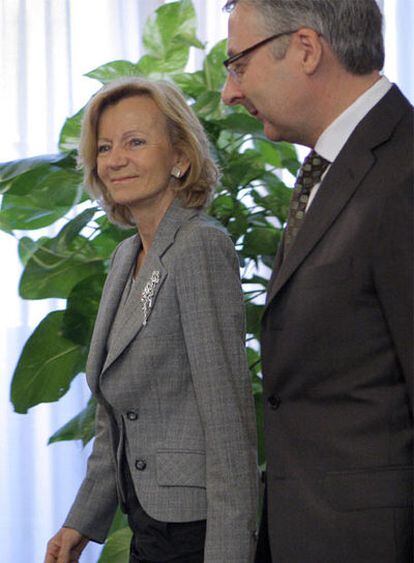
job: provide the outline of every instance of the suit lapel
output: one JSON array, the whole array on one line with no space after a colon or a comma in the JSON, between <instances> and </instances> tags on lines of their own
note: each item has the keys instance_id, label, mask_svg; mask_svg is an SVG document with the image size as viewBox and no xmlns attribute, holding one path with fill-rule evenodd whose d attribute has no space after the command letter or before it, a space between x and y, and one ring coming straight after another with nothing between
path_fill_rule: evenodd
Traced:
<instances>
[{"instance_id":1,"label":"suit lapel","mask_svg":"<svg viewBox=\"0 0 414 563\"><path fill-rule=\"evenodd\" d=\"M271 292L270 290L273 286L283 262L284 250L285 229L281 237L275 258L272 270L271 276L267 285L268 288L266 296L266 306L270 299Z\"/></svg>"},{"instance_id":2,"label":"suit lapel","mask_svg":"<svg viewBox=\"0 0 414 563\"><path fill-rule=\"evenodd\" d=\"M373 149L390 137L397 122L401 117L402 113L408 109L408 105L398 89L395 85L359 124L327 173L309 210L306 214L303 224L286 258L281 262L281 253L279 259L278 270L273 272L269 285L267 305L271 302L302 263L333 223L359 186L368 172L375 162Z\"/></svg>"},{"instance_id":3,"label":"suit lapel","mask_svg":"<svg viewBox=\"0 0 414 563\"><path fill-rule=\"evenodd\" d=\"M267 302L271 301L309 254L333 223L351 197L374 162L372 153L366 152L347 158L342 158L328 173L309 210L306 215L302 226L288 254L280 266L278 271L271 283Z\"/></svg>"}]
</instances>

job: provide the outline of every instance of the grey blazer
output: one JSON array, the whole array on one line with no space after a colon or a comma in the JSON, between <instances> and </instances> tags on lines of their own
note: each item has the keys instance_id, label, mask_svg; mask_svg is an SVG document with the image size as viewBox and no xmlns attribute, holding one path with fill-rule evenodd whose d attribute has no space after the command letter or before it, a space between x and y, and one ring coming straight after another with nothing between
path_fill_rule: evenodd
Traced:
<instances>
[{"instance_id":1,"label":"grey blazer","mask_svg":"<svg viewBox=\"0 0 414 563\"><path fill-rule=\"evenodd\" d=\"M207 519L205 563L248 563L253 558L257 505L256 430L249 372L246 362L244 312L237 257L231 240L225 232L199 211L183 208L176 199L163 218L122 314L121 328L110 340L111 344L107 350L108 337L120 299L141 243L138 234L123 241L115 251L103 293L92 339L87 366L87 381L98 402L95 443L88 464L87 474L64 525L75 529L99 543L105 540L118 503L123 507L125 497L119 477L124 450L140 504L150 516L160 521L181 522Z\"/></svg>"}]
</instances>

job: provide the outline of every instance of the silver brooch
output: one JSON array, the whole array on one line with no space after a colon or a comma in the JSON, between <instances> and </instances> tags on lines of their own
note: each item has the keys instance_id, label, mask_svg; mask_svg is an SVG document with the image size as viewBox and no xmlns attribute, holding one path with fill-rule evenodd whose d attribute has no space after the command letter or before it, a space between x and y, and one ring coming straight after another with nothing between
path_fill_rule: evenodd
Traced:
<instances>
[{"instance_id":1,"label":"silver brooch","mask_svg":"<svg viewBox=\"0 0 414 563\"><path fill-rule=\"evenodd\" d=\"M152 302L156 285L160 282L160 272L156 270L152 272L150 280L146 284L142 293L141 299L142 307L144 315L143 325L145 326L152 306Z\"/></svg>"}]
</instances>

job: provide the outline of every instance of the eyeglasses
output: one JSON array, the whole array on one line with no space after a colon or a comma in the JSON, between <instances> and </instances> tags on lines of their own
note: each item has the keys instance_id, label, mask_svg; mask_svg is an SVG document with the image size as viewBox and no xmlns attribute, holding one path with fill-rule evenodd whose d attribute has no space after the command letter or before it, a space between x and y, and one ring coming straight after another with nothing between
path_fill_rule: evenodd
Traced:
<instances>
[{"instance_id":1,"label":"eyeglasses","mask_svg":"<svg viewBox=\"0 0 414 563\"><path fill-rule=\"evenodd\" d=\"M226 59L223 63L229 75L237 82L241 81L242 71L233 64L260 47L272 41L285 35L289 35L294 33L299 30L293 30L276 34L262 40L257 43Z\"/></svg>"}]
</instances>

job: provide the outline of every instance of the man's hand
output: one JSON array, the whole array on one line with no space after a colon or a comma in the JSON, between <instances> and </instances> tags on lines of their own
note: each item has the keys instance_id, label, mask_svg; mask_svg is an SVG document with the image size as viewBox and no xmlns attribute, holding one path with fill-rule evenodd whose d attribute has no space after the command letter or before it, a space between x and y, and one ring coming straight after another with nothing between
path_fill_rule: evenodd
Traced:
<instances>
[{"instance_id":1,"label":"man's hand","mask_svg":"<svg viewBox=\"0 0 414 563\"><path fill-rule=\"evenodd\" d=\"M47 549L44 563L71 563L78 562L82 552L89 540L74 529L64 527L48 541Z\"/></svg>"}]
</instances>

